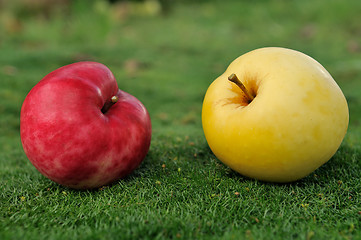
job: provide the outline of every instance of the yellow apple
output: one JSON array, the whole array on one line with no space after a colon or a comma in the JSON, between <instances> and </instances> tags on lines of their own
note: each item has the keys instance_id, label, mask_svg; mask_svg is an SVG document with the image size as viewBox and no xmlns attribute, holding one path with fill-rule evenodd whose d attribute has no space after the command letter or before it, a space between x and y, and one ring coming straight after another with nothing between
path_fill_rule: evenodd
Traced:
<instances>
[{"instance_id":1,"label":"yellow apple","mask_svg":"<svg viewBox=\"0 0 361 240\"><path fill-rule=\"evenodd\" d=\"M303 178L328 161L335 153L339 147L346 133L348 127L349 115L347 102L341 90L332 77L321 64L312 58L300 52L290 49L275 47L255 49L239 57L232 62L224 73L215 80L209 87L204 98L202 110L202 125L207 142L215 156L227 166L245 176L263 181L276 182L290 182Z\"/></svg>"}]
</instances>

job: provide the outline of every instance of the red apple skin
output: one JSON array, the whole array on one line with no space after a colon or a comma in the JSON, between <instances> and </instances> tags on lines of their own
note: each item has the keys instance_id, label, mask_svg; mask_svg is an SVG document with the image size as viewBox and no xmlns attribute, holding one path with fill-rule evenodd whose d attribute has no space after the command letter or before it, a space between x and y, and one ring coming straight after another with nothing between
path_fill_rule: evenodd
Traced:
<instances>
[{"instance_id":1,"label":"red apple skin","mask_svg":"<svg viewBox=\"0 0 361 240\"><path fill-rule=\"evenodd\" d=\"M50 73L34 86L24 100L21 111L20 122L20 135L24 151L30 161L43 175L56 182L67 187L78 189L86 189L97 188L111 183L129 174L138 167L148 153L151 140L151 121L147 110L137 98L119 89L116 81L110 70L102 64L94 62L78 62L60 68ZM101 111L105 103L109 103L114 95L120 99L104 113Z\"/></svg>"}]
</instances>

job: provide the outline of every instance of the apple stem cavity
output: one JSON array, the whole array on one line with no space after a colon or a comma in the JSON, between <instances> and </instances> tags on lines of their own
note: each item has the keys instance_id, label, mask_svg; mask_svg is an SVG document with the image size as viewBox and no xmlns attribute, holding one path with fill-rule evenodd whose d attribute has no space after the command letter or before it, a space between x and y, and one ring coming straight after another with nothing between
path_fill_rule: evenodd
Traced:
<instances>
[{"instance_id":1,"label":"apple stem cavity","mask_svg":"<svg viewBox=\"0 0 361 240\"><path fill-rule=\"evenodd\" d=\"M114 96L112 97L111 97L110 101L107 101L104 105L101 110L101 111L104 115L117 101L118 103L119 97L115 96Z\"/></svg>"},{"instance_id":2,"label":"apple stem cavity","mask_svg":"<svg viewBox=\"0 0 361 240\"><path fill-rule=\"evenodd\" d=\"M228 80L236 84L244 93L245 94L248 101L249 102L251 102L254 98L254 97L248 90L235 74L234 73L232 74L228 77Z\"/></svg>"}]
</instances>

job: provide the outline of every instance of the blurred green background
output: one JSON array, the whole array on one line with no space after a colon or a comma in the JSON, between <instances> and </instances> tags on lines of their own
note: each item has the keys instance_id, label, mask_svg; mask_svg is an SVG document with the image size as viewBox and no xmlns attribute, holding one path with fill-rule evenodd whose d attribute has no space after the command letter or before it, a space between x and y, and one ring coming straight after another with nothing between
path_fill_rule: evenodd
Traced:
<instances>
[{"instance_id":1,"label":"blurred green background","mask_svg":"<svg viewBox=\"0 0 361 240\"><path fill-rule=\"evenodd\" d=\"M279 0L239 1L171 0L113 1L99 0L0 0L0 198L0 239L60 239L67 238L90 239L111 239L115 236L126 239L142 238L147 239L269 239L271 233L275 239L360 239L361 203L360 121L361 113L361 1L322 0L287 1ZM288 185L267 184L243 178L218 162L207 146L201 126L201 110L203 97L210 83L224 71L231 61L248 51L265 46L277 46L290 48L303 52L319 61L331 74L344 92L350 108L350 127L340 150L330 162L300 182ZM93 192L78 192L63 188L42 177L29 162L22 150L19 133L19 117L22 102L30 89L48 73L66 64L86 60L101 62L111 69L117 79L119 87L140 99L149 111L153 126L152 144L148 155L141 167L130 177L110 187Z\"/></svg>"},{"instance_id":2,"label":"blurred green background","mask_svg":"<svg viewBox=\"0 0 361 240\"><path fill-rule=\"evenodd\" d=\"M88 1L52 0L18 0L8 1L2 0L0 4L0 70L2 87L0 94L1 103L0 114L7 116L2 121L1 136L17 134L19 109L26 94L44 75L63 65L78 61L88 60L102 62L113 71L118 80L121 89L137 95L149 109L155 124L154 131L173 130L180 126L189 127L199 132L201 103L207 87L216 77L222 73L231 61L240 55L256 48L267 46L280 46L299 50L313 57L328 69L348 97L351 109L351 123L359 121L352 114L359 109L360 102L357 97L361 66L360 53L361 25L360 4L356 1L317 1L187 1L166 0L120 1L92 0Z\"/></svg>"}]
</instances>

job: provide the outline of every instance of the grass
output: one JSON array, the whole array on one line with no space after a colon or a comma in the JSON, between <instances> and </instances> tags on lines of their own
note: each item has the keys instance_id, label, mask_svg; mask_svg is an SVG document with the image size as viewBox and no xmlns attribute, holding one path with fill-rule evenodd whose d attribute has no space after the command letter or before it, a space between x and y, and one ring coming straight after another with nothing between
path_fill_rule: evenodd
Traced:
<instances>
[{"instance_id":1,"label":"grass","mask_svg":"<svg viewBox=\"0 0 361 240\"><path fill-rule=\"evenodd\" d=\"M148 10L143 3L129 4L128 8L111 6L101 1L75 1L65 14L54 11L49 18L40 13L22 14L21 6L0 9L0 180L0 239L361 239L361 162L360 151L361 130L360 125L361 107L361 40L361 2L330 0L326 5L321 1L274 1L209 1L171 3L164 13ZM315 58L328 69L342 89L349 103L350 123L348 132L339 150L331 160L306 178L291 184L270 184L242 177L219 162L209 149L203 135L200 116L203 97L209 84L222 73L231 61L243 53L262 46L281 46L299 50ZM59 186L39 174L23 154L19 134L19 117L21 105L27 93L44 75L61 66L80 60L91 60L104 63L112 70L118 81L119 87L140 99L150 112L153 126L152 144L148 155L140 167L130 176L109 186L94 191L76 191Z\"/></svg>"}]
</instances>

